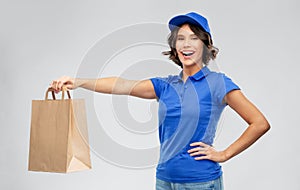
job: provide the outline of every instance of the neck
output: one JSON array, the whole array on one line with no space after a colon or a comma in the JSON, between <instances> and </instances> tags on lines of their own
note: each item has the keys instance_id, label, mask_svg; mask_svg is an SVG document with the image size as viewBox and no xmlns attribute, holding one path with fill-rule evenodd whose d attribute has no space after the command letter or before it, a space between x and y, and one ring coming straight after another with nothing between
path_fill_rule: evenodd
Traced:
<instances>
[{"instance_id":1,"label":"neck","mask_svg":"<svg viewBox=\"0 0 300 190\"><path fill-rule=\"evenodd\" d=\"M183 73L182 77L183 81L187 81L186 80L188 77L193 75L200 71L203 67L204 66L200 65L197 64L193 66L188 67L190 66L183 66Z\"/></svg>"}]
</instances>

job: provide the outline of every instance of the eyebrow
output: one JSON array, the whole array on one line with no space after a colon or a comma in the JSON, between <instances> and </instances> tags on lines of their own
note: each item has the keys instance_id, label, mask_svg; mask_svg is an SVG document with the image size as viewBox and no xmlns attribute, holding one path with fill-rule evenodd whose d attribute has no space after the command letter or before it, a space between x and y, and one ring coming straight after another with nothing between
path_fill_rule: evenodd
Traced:
<instances>
[{"instance_id":1,"label":"eyebrow","mask_svg":"<svg viewBox=\"0 0 300 190\"><path fill-rule=\"evenodd\" d=\"M198 36L194 33L191 34L187 36ZM186 35L182 34L178 33L177 36L184 36Z\"/></svg>"}]
</instances>

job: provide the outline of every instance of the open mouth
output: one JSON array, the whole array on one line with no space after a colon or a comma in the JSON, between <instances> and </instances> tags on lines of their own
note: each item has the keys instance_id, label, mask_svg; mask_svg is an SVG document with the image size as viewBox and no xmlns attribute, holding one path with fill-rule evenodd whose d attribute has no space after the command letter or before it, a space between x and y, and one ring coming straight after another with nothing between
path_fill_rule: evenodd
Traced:
<instances>
[{"instance_id":1,"label":"open mouth","mask_svg":"<svg viewBox=\"0 0 300 190\"><path fill-rule=\"evenodd\" d=\"M185 56L190 56L194 54L194 52L192 51L182 51L181 53Z\"/></svg>"}]
</instances>

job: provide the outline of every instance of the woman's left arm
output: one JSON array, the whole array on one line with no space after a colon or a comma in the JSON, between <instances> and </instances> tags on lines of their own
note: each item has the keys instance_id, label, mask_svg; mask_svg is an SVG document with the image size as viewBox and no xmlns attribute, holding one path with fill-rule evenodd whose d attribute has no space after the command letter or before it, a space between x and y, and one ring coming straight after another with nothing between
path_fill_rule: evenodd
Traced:
<instances>
[{"instance_id":1,"label":"woman's left arm","mask_svg":"<svg viewBox=\"0 0 300 190\"><path fill-rule=\"evenodd\" d=\"M200 160L207 159L212 160L218 162L224 162L239 154L250 146L255 142L270 129L270 125L264 116L255 105L252 104L243 94L240 90L235 90L230 92L225 96L224 101L244 119L249 125L240 137L233 143L223 151L217 151L212 147L204 143L200 142L196 142L191 144L191 146L197 146L189 150L190 155L195 157L196 160Z\"/></svg>"}]
</instances>

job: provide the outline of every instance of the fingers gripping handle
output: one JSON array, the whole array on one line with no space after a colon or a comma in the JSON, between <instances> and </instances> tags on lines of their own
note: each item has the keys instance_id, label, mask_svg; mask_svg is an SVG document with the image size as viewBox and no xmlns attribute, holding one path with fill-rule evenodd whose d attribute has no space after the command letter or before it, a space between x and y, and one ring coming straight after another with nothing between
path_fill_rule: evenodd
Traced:
<instances>
[{"instance_id":1,"label":"fingers gripping handle","mask_svg":"<svg viewBox=\"0 0 300 190\"><path fill-rule=\"evenodd\" d=\"M56 100L55 94L55 90L54 89L50 87L51 88L48 88L47 92L46 90L45 100L48 100L48 95L50 91L52 95L52 99L55 100ZM62 88L62 92L61 90L62 94L61 99L64 100L65 91L66 93L67 91L68 98L71 99L71 96L69 91L64 85Z\"/></svg>"}]
</instances>

